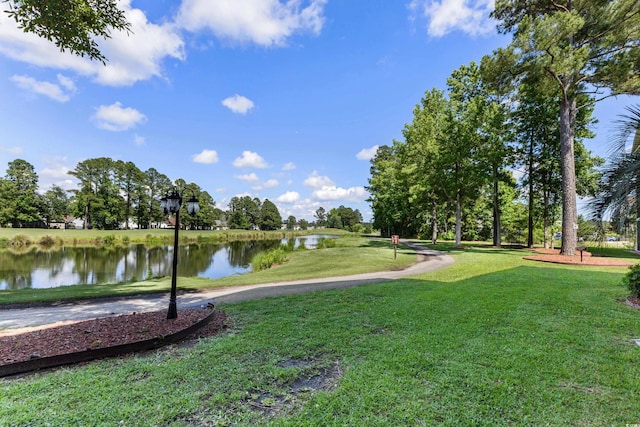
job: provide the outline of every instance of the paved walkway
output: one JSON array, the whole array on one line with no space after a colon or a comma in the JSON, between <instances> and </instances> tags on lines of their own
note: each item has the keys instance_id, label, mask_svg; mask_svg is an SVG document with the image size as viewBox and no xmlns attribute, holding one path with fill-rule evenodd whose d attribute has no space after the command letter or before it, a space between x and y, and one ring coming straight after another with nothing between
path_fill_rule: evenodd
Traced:
<instances>
[{"instance_id":1,"label":"paved walkway","mask_svg":"<svg viewBox=\"0 0 640 427\"><path fill-rule=\"evenodd\" d=\"M178 295L177 301L178 309L192 308L206 305L210 303L219 304L296 294L320 290L352 287L402 278L432 271L451 265L454 261L450 255L423 247L406 241L401 242L415 249L418 259L416 263L403 270L368 273L355 275L302 280L287 282L228 287ZM123 314L162 310L168 308L168 295L153 294L112 299L92 300L30 308L0 309L0 329L11 328L9 329L23 328Z\"/></svg>"}]
</instances>

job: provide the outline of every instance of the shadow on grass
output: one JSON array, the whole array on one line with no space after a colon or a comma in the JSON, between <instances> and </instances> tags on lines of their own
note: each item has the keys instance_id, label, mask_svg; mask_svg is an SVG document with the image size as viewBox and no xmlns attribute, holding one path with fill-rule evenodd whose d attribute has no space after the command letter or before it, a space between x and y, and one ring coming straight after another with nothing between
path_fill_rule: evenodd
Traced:
<instances>
[{"instance_id":1,"label":"shadow on grass","mask_svg":"<svg viewBox=\"0 0 640 427\"><path fill-rule=\"evenodd\" d=\"M588 245L587 250L594 256L607 257L611 257L638 260L636 261L640 262L640 255L627 248L618 247L594 246Z\"/></svg>"},{"instance_id":2,"label":"shadow on grass","mask_svg":"<svg viewBox=\"0 0 640 427\"><path fill-rule=\"evenodd\" d=\"M422 241L416 240L415 242L428 248L453 254L460 253L481 253L512 254L515 252L531 253L531 249L517 244L505 244L500 247L493 246L489 243L481 242L463 242L461 246L456 246L454 242L449 241L439 242L434 245L428 241Z\"/></svg>"}]
</instances>

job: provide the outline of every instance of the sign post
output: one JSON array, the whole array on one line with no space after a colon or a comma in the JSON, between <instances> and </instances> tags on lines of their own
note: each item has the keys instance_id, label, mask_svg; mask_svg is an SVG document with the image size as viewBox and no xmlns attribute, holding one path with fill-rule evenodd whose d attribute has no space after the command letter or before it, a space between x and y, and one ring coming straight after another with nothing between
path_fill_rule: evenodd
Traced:
<instances>
[{"instance_id":1,"label":"sign post","mask_svg":"<svg viewBox=\"0 0 640 427\"><path fill-rule=\"evenodd\" d=\"M399 235L392 235L391 238L391 242L394 247L394 260L396 259L397 255L397 246L399 242Z\"/></svg>"}]
</instances>

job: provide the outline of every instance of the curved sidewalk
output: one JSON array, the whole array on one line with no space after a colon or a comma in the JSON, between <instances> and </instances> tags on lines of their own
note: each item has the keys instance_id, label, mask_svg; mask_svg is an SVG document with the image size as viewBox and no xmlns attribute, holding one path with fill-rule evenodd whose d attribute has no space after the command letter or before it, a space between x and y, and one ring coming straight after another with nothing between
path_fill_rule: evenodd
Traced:
<instances>
[{"instance_id":1,"label":"curved sidewalk","mask_svg":"<svg viewBox=\"0 0 640 427\"><path fill-rule=\"evenodd\" d=\"M295 281L220 288L178 295L178 309L199 307L211 303L219 304L296 294L321 290L352 287L397 279L433 271L451 265L454 261L452 257L446 253L426 248L406 241L402 242L416 251L418 262L402 270L359 274L355 275L301 280ZM115 299L81 301L50 306L0 310L0 329L11 329L24 328L124 314L162 310L168 307L168 299L166 294L154 295L127 297Z\"/></svg>"}]
</instances>

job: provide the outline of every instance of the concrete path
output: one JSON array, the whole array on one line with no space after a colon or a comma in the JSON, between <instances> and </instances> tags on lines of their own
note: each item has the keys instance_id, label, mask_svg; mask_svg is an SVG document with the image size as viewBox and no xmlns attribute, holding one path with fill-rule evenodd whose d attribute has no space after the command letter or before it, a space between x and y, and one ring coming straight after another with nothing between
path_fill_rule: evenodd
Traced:
<instances>
[{"instance_id":1,"label":"concrete path","mask_svg":"<svg viewBox=\"0 0 640 427\"><path fill-rule=\"evenodd\" d=\"M214 289L177 295L178 310L203 306L209 303L219 304L296 294L320 290L352 287L402 278L432 271L451 265L454 261L452 257L446 253L429 249L406 241L401 241L416 251L418 259L416 263L402 270L360 274L355 275L241 286ZM0 329L9 329L24 328L124 314L163 310L168 308L168 295L153 294L111 299L91 300L29 308L9 309L0 309Z\"/></svg>"}]
</instances>

